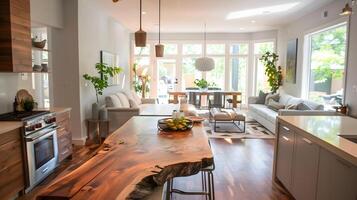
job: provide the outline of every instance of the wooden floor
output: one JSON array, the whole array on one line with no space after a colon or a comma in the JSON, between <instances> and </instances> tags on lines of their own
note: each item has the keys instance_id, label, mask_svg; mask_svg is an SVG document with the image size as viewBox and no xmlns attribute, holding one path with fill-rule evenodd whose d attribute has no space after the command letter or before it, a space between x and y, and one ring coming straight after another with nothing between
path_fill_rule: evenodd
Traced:
<instances>
[{"instance_id":1,"label":"wooden floor","mask_svg":"<svg viewBox=\"0 0 357 200\"><path fill-rule=\"evenodd\" d=\"M211 143L214 155L216 166L216 170L214 171L216 198L218 200L286 200L291 199L284 189L278 185L272 183L273 140L249 139L242 140L240 139L211 139ZM92 156L96 146L94 146L77 149L72 160L67 162L59 169L31 192L20 199L33 199L40 192L42 188L49 184L52 180L73 170ZM181 178L175 178L175 187L181 189L195 191L200 189L201 185L200 180L200 176ZM179 195L174 195L174 199L181 200L204 199L200 197L191 197Z\"/></svg>"}]
</instances>

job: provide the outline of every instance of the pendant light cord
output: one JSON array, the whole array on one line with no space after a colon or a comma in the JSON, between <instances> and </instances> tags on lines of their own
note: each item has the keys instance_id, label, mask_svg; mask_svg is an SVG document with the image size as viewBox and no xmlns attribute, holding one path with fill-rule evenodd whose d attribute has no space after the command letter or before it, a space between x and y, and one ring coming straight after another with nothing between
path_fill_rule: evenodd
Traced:
<instances>
[{"instance_id":1,"label":"pendant light cord","mask_svg":"<svg viewBox=\"0 0 357 200\"><path fill-rule=\"evenodd\" d=\"M159 0L159 44L161 44L161 0Z\"/></svg>"},{"instance_id":2,"label":"pendant light cord","mask_svg":"<svg viewBox=\"0 0 357 200\"><path fill-rule=\"evenodd\" d=\"M204 25L204 49L203 47L204 51L204 58L206 55L206 47L207 49L206 41L207 37L206 28L206 22Z\"/></svg>"},{"instance_id":3,"label":"pendant light cord","mask_svg":"<svg viewBox=\"0 0 357 200\"><path fill-rule=\"evenodd\" d=\"M142 0L140 0L140 30L142 30Z\"/></svg>"}]
</instances>

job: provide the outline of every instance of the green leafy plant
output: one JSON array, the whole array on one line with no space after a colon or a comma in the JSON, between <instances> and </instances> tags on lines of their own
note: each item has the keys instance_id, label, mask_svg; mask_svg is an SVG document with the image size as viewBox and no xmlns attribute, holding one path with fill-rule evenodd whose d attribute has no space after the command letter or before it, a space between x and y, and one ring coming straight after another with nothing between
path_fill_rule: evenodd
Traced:
<instances>
[{"instance_id":1,"label":"green leafy plant","mask_svg":"<svg viewBox=\"0 0 357 200\"><path fill-rule=\"evenodd\" d=\"M23 105L22 106L24 110L28 112L33 110L36 105L36 101L35 103L33 99L26 98L28 99L25 99L22 103Z\"/></svg>"},{"instance_id":2,"label":"green leafy plant","mask_svg":"<svg viewBox=\"0 0 357 200\"><path fill-rule=\"evenodd\" d=\"M98 72L100 76L91 76L87 74L84 74L83 77L86 80L91 82L96 92L96 95L97 103L99 103L99 95L102 95L105 88L106 89L109 85L108 83L109 77L113 77L118 74L122 72L122 68L118 67L111 67L104 63L97 63L95 66L95 67Z\"/></svg>"},{"instance_id":3,"label":"green leafy plant","mask_svg":"<svg viewBox=\"0 0 357 200\"><path fill-rule=\"evenodd\" d=\"M276 64L279 58L279 57L276 53L272 53L268 51L269 52L264 53L260 59L264 65L265 67L265 74L268 78L268 82L272 93L276 93L281 85L282 85L282 71L280 66L277 67Z\"/></svg>"},{"instance_id":4,"label":"green leafy plant","mask_svg":"<svg viewBox=\"0 0 357 200\"><path fill-rule=\"evenodd\" d=\"M144 87L145 87L145 91L147 93L151 92L150 91L150 85L151 77L148 75L147 75L144 77L140 76L137 71L138 67L138 64L134 64L133 67L134 78L133 83L134 91L139 94L142 94L143 88ZM143 83L145 83L145 86L144 85L143 87Z\"/></svg>"},{"instance_id":5,"label":"green leafy plant","mask_svg":"<svg viewBox=\"0 0 357 200\"><path fill-rule=\"evenodd\" d=\"M205 89L211 86L212 87L216 85L215 83L209 83L207 80L203 79L196 79L194 82L194 83L197 87L201 89Z\"/></svg>"}]
</instances>

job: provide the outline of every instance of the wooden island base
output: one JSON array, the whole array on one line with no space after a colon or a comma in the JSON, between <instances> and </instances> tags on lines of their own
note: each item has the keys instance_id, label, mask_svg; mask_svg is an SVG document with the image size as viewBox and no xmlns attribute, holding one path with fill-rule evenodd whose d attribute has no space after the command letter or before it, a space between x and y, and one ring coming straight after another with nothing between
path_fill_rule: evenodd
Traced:
<instances>
[{"instance_id":1,"label":"wooden island base","mask_svg":"<svg viewBox=\"0 0 357 200\"><path fill-rule=\"evenodd\" d=\"M203 168L213 164L213 158L211 150L208 143L208 139L202 125L196 125L191 131L166 134L158 133L156 126L158 117L134 117L122 127L105 140L101 151L95 156L76 170L56 181L37 197L37 199L104 199L108 200L113 199L141 199L151 194L155 187L164 185L167 180L174 177L195 175Z\"/></svg>"}]
</instances>

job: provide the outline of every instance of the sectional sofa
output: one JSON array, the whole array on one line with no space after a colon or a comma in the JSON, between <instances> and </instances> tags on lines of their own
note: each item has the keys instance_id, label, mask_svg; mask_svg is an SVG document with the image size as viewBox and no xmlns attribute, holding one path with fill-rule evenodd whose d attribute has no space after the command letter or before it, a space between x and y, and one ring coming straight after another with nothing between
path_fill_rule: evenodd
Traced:
<instances>
[{"instance_id":1,"label":"sectional sofa","mask_svg":"<svg viewBox=\"0 0 357 200\"><path fill-rule=\"evenodd\" d=\"M273 133L275 133L277 116L281 115L282 116L305 115L339 115L334 111L328 111L324 110L324 106L320 104L311 101L298 98L292 96L287 94L279 94L279 103L286 107L289 105L298 105L302 103L311 109L308 110L304 109L305 110L293 109L281 109L277 111L271 109L265 104L257 104L258 97L248 97L248 116L254 119L262 125Z\"/></svg>"}]
</instances>

